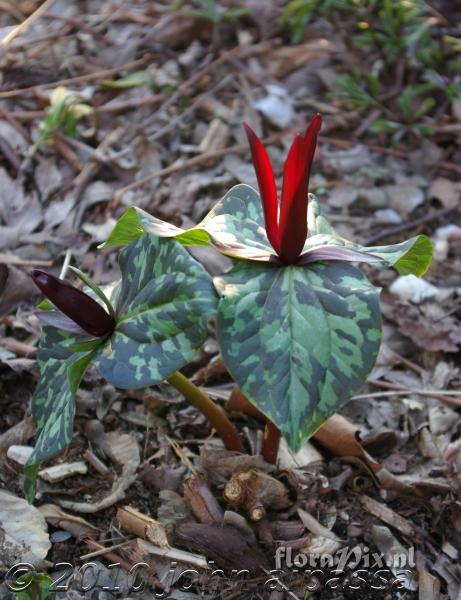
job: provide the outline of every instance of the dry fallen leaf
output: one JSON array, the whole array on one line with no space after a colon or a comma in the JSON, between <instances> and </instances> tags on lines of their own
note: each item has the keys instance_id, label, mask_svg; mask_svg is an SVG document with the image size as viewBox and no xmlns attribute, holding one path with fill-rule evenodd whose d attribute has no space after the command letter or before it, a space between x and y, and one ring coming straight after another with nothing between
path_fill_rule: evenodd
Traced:
<instances>
[{"instance_id":1,"label":"dry fallen leaf","mask_svg":"<svg viewBox=\"0 0 461 600\"><path fill-rule=\"evenodd\" d=\"M99 531L98 528L91 524L83 518L67 513L57 506L52 504L45 504L39 507L39 510L49 524L56 528L60 528L65 530L72 534L76 539L78 541L92 535L96 535Z\"/></svg>"},{"instance_id":2,"label":"dry fallen leaf","mask_svg":"<svg viewBox=\"0 0 461 600\"><path fill-rule=\"evenodd\" d=\"M114 481L111 491L107 496L98 501L92 503L61 500L59 502L61 506L77 512L90 513L94 513L111 506L120 500L123 499L127 490L134 482L137 478L136 472L140 462L139 446L135 437L127 434L115 431L100 436L100 445L108 456L117 463L122 466L122 472L119 478Z\"/></svg>"},{"instance_id":3,"label":"dry fallen leaf","mask_svg":"<svg viewBox=\"0 0 461 600\"><path fill-rule=\"evenodd\" d=\"M428 197L438 199L442 204L443 206L447 208L455 206L459 202L460 192L458 187L453 181L446 178L439 177L434 180L431 185L428 192Z\"/></svg>"},{"instance_id":4,"label":"dry fallen leaf","mask_svg":"<svg viewBox=\"0 0 461 600\"><path fill-rule=\"evenodd\" d=\"M0 569L8 569L17 562L28 562L33 564L44 560L51 546L47 529L46 521L37 508L31 505L25 500L0 489L0 545L2 551L0 555Z\"/></svg>"},{"instance_id":5,"label":"dry fallen leaf","mask_svg":"<svg viewBox=\"0 0 461 600\"><path fill-rule=\"evenodd\" d=\"M387 301L382 303L383 314L390 320L397 323L400 332L409 338L420 348L430 352L458 352L461 341L461 326L458 320L449 314L439 303L429 302L418 306L396 302L387 303Z\"/></svg>"}]
</instances>

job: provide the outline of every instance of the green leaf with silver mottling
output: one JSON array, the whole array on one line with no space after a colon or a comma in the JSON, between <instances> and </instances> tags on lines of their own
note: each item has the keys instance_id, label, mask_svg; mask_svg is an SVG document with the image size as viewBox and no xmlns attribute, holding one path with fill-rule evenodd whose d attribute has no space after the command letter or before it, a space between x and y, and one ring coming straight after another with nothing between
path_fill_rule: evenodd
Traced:
<instances>
[{"instance_id":1,"label":"green leaf with silver mottling","mask_svg":"<svg viewBox=\"0 0 461 600\"><path fill-rule=\"evenodd\" d=\"M197 227L187 230L180 228L159 219L139 208L135 207L130 207L119 219L106 241L98 247L105 248L116 246L125 246L133 242L146 233L149 233L157 237L174 238L182 244L188 246L207 246L210 242L210 237L204 230Z\"/></svg>"},{"instance_id":2,"label":"green leaf with silver mottling","mask_svg":"<svg viewBox=\"0 0 461 600\"><path fill-rule=\"evenodd\" d=\"M341 237L327 221L323 214L318 201L314 195L310 194L309 199L308 216L309 234L303 252L303 264L307 264L311 254L315 259L315 254L328 247L343 248L357 252L356 256L351 255L349 260L368 263L380 268L392 266L402 275L411 274L422 276L427 270L431 262L432 254L432 242L426 235L419 235L397 244L381 246L363 246Z\"/></svg>"},{"instance_id":3,"label":"green leaf with silver mottling","mask_svg":"<svg viewBox=\"0 0 461 600\"><path fill-rule=\"evenodd\" d=\"M37 359L40 372L40 381L32 400L32 412L37 431L37 439L34 449L25 466L25 490L28 501L32 502L35 495L35 481L40 463L54 456L63 450L69 443L72 437L75 406L75 394L86 369L91 361L98 347L103 344L105 340L98 339L96 345L91 337L78 337L62 330L51 327L44 327L38 350ZM72 346L86 341L94 344L82 351L74 352Z\"/></svg>"},{"instance_id":4,"label":"green leaf with silver mottling","mask_svg":"<svg viewBox=\"0 0 461 600\"><path fill-rule=\"evenodd\" d=\"M136 388L159 382L193 359L198 348L207 338L207 319L216 312L217 296L210 277L200 264L177 242L145 234L123 250L120 255L122 278L106 300L115 306L116 327L110 336L103 339L77 335L52 327L44 327L38 354L40 381L33 398L32 406L38 436L35 448L25 468L27 498L32 502L35 492L35 479L41 462L55 456L69 443L72 436L76 390L87 367L92 361L111 384L124 388Z\"/></svg>"},{"instance_id":5,"label":"green leaf with silver mottling","mask_svg":"<svg viewBox=\"0 0 461 600\"><path fill-rule=\"evenodd\" d=\"M117 325L106 345L100 349L94 361L101 374L113 385L123 388L138 388L163 380L193 359L199 346L204 342L207 336L207 319L216 312L217 296L210 277L200 264L179 244L172 240L157 238L151 235L144 235L122 251L119 259L122 275L115 308Z\"/></svg>"},{"instance_id":6,"label":"green leaf with silver mottling","mask_svg":"<svg viewBox=\"0 0 461 600\"><path fill-rule=\"evenodd\" d=\"M224 197L196 227L186 230L173 226L137 208L130 208L119 220L104 246L123 245L132 241L146 231L160 237L173 237L182 244L188 246L200 245L213 247L220 252L233 258L251 260L261 262L278 262L266 234L261 200L257 191L247 185L241 184L232 188ZM299 264L305 264L327 260L333 261L366 262L380 268L392 266L402 274L415 274L421 277L430 265L432 254L432 244L427 236L417 236L399 244L383 246L367 247L342 238L328 222L321 209L318 201L312 193L308 196L308 228L309 234Z\"/></svg>"},{"instance_id":7,"label":"green leaf with silver mottling","mask_svg":"<svg viewBox=\"0 0 461 600\"><path fill-rule=\"evenodd\" d=\"M177 227L159 219L141 209L134 207L129 208L119 219L106 242L99 247L105 248L118 245L127 245L145 233L149 233L159 237L173 238L185 246L213 246L219 251L230 256L268 261L273 253L265 231L260 198L257 192L248 185L237 185L230 190L222 200L218 202L206 217L196 226L188 230Z\"/></svg>"},{"instance_id":8,"label":"green leaf with silver mottling","mask_svg":"<svg viewBox=\"0 0 461 600\"><path fill-rule=\"evenodd\" d=\"M339 409L360 387L373 366L379 349L381 330L378 290L370 284L362 273L351 265L339 262L313 263L307 267L297 266L282 267L253 262L239 262L229 273L215 279L215 284L222 297L218 306L218 339L224 360L233 377L247 397L278 426L295 452L330 415Z\"/></svg>"}]
</instances>

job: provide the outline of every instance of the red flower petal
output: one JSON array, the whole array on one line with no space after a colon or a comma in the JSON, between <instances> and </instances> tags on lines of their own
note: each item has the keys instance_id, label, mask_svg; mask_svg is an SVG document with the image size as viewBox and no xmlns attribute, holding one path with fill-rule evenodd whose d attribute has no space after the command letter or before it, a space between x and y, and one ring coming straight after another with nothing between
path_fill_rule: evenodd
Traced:
<instances>
[{"instance_id":1,"label":"red flower petal","mask_svg":"<svg viewBox=\"0 0 461 600\"><path fill-rule=\"evenodd\" d=\"M64 281L48 273L39 270L35 270L30 274L34 282L48 299L63 313L82 328L86 332L96 337L102 337L110 333L114 328L116 324L114 319L104 309L101 305L85 293Z\"/></svg>"},{"instance_id":2,"label":"red flower petal","mask_svg":"<svg viewBox=\"0 0 461 600\"><path fill-rule=\"evenodd\" d=\"M280 245L280 255L285 264L293 264L301 253L308 233L307 225L308 187L311 167L315 152L317 137L321 124L321 116L316 114L309 124L303 137L297 135L293 142L285 162L279 223Z\"/></svg>"},{"instance_id":3,"label":"red flower petal","mask_svg":"<svg viewBox=\"0 0 461 600\"><path fill-rule=\"evenodd\" d=\"M262 200L266 229L267 236L274 250L278 253L279 249L279 237L277 221L278 213L278 208L277 191L275 178L270 160L266 150L261 141L248 124L244 123L245 128L250 146L252 156L252 160L255 170L258 182L259 189Z\"/></svg>"}]
</instances>

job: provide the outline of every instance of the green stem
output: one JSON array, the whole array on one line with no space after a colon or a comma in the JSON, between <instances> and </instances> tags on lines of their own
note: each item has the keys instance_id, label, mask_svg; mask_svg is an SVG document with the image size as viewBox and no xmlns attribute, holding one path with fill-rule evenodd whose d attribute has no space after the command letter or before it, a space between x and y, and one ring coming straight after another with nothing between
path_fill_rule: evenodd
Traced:
<instances>
[{"instance_id":1,"label":"green stem","mask_svg":"<svg viewBox=\"0 0 461 600\"><path fill-rule=\"evenodd\" d=\"M211 400L208 396L181 373L177 371L166 380L185 396L188 401L197 408L205 415L224 443L225 447L229 450L245 453L245 448L237 430L223 410Z\"/></svg>"}]
</instances>

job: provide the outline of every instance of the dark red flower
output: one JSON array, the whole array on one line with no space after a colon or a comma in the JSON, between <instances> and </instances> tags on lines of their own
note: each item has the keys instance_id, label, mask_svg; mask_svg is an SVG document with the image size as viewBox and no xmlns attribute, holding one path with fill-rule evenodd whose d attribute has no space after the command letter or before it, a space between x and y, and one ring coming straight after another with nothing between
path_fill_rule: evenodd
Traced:
<instances>
[{"instance_id":1,"label":"dark red flower","mask_svg":"<svg viewBox=\"0 0 461 600\"><path fill-rule=\"evenodd\" d=\"M48 273L38 270L33 270L30 275L36 285L51 302L63 313L86 332L95 337L103 337L112 332L116 324L115 320L106 311L98 302L85 293L64 281Z\"/></svg>"},{"instance_id":2,"label":"dark red flower","mask_svg":"<svg viewBox=\"0 0 461 600\"><path fill-rule=\"evenodd\" d=\"M296 262L302 251L308 234L307 219L307 202L309 178L316 147L318 133L321 126L321 116L317 113L310 122L303 136L297 134L290 148L284 167L281 200L279 208L275 177L269 157L265 148L261 141L248 124L244 123L250 146L253 164L255 169L262 200L267 236L274 250L285 264L292 264Z\"/></svg>"}]
</instances>

